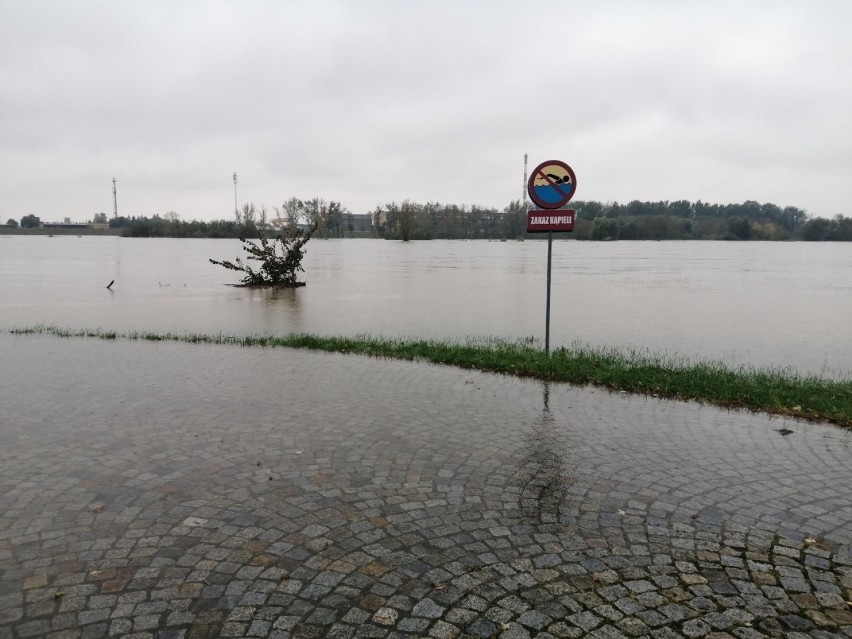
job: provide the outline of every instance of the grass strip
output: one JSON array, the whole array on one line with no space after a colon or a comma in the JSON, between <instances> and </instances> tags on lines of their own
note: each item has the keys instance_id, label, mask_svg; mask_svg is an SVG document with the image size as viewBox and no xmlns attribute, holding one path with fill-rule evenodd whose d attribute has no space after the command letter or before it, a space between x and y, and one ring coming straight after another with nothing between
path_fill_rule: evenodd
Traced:
<instances>
[{"instance_id":1,"label":"grass strip","mask_svg":"<svg viewBox=\"0 0 852 639\"><path fill-rule=\"evenodd\" d=\"M852 380L833 380L815 376L803 376L787 370L762 370L749 367L731 368L716 362L691 362L675 356L650 354L642 351L577 345L557 349L548 356L530 340L512 342L495 339L481 339L462 342L430 340L377 338L369 336L330 337L307 334L276 336L142 332L120 333L98 329L68 329L44 325L9 330L13 334L46 334L64 337L89 337L103 339L119 339L299 348L340 353L350 353L395 359L422 361L542 380L603 387L612 390L683 400L691 400L729 407L829 422L852 429Z\"/></svg>"}]
</instances>

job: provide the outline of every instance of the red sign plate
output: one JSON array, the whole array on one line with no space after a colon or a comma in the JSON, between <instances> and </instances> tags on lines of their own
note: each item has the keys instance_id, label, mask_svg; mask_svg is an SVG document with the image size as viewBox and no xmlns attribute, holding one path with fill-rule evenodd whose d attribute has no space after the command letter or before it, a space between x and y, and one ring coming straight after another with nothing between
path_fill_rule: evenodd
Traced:
<instances>
[{"instance_id":1,"label":"red sign plate","mask_svg":"<svg viewBox=\"0 0 852 639\"><path fill-rule=\"evenodd\" d=\"M528 211L527 224L527 232L569 232L574 230L575 214L575 210L532 210Z\"/></svg>"}]
</instances>

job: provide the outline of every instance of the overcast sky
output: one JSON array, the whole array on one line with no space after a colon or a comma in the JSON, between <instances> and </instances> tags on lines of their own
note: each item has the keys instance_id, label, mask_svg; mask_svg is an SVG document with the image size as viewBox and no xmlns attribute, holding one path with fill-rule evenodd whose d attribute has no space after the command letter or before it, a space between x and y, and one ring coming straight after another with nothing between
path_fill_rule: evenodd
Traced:
<instances>
[{"instance_id":1,"label":"overcast sky","mask_svg":"<svg viewBox=\"0 0 852 639\"><path fill-rule=\"evenodd\" d=\"M176 210L183 219L232 218L234 206L233 172L238 172L237 198L271 207L290 197L336 199L356 214L402 198L503 207L523 194L523 153L529 153L530 168L548 158L568 161L578 177L577 199L612 201L685 199L724 203L751 200L802 207L815 216L852 215L852 1L754 1L535 2L402 0L297 1L70 1L0 0L0 222L34 212L44 221L89 219L99 210L112 214L112 178L117 179L119 215L151 215Z\"/></svg>"}]
</instances>

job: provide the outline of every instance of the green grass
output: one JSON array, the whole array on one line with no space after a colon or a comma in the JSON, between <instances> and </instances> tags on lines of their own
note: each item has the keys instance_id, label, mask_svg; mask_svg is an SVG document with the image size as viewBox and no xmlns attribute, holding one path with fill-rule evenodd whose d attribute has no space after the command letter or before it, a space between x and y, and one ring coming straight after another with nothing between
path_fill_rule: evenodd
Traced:
<instances>
[{"instance_id":1,"label":"green grass","mask_svg":"<svg viewBox=\"0 0 852 639\"><path fill-rule=\"evenodd\" d=\"M368 356L420 361L551 381L604 387L611 390L710 403L722 406L831 422L848 428L852 426L852 380L833 380L815 376L803 376L787 370L761 370L747 367L731 368L717 362L691 362L675 356L652 354L640 351L575 345L554 350L549 357L530 340L511 342L494 339L482 339L463 342L409 339L389 339L366 336L348 337L328 337L306 334L275 336L141 332L118 333L99 329L66 329L38 324L32 327L11 329L11 334L47 334L59 336L240 345L245 346L302 348L330 352L363 354Z\"/></svg>"}]
</instances>

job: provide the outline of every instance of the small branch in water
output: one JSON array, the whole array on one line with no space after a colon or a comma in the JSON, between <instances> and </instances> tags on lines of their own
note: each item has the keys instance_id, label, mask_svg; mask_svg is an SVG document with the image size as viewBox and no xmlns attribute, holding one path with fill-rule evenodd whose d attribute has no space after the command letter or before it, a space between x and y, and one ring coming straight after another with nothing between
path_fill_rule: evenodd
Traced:
<instances>
[{"instance_id":1,"label":"small branch in water","mask_svg":"<svg viewBox=\"0 0 852 639\"><path fill-rule=\"evenodd\" d=\"M111 289L112 285L113 285L115 280L112 280L108 285L106 288L109 289Z\"/></svg>"}]
</instances>

